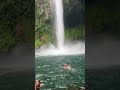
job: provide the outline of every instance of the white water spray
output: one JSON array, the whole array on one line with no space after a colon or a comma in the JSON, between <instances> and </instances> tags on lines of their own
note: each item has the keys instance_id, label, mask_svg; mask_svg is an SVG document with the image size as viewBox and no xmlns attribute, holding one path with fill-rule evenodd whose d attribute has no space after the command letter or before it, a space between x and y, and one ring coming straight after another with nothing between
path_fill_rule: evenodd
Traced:
<instances>
[{"instance_id":1,"label":"white water spray","mask_svg":"<svg viewBox=\"0 0 120 90\"><path fill-rule=\"evenodd\" d=\"M57 49L54 45L50 44L47 46L43 46L39 49L36 49L35 55L38 56L45 56L54 55L52 56L57 55L75 55L84 54L85 52L85 46L84 42L72 43L66 44L64 41L64 23L63 19L64 21L63 16L63 1L61 0L52 0L52 4L50 5L52 5L52 9L54 9L55 28L56 37L57 41L56 41L58 46Z\"/></svg>"}]
</instances>

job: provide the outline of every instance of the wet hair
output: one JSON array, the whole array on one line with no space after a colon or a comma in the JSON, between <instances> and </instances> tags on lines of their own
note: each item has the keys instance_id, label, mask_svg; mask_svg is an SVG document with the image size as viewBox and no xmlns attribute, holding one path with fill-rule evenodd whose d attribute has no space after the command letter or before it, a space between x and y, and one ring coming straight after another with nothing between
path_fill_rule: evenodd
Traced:
<instances>
[{"instance_id":1,"label":"wet hair","mask_svg":"<svg viewBox=\"0 0 120 90\"><path fill-rule=\"evenodd\" d=\"M34 81L40 83L40 80L36 80Z\"/></svg>"}]
</instances>

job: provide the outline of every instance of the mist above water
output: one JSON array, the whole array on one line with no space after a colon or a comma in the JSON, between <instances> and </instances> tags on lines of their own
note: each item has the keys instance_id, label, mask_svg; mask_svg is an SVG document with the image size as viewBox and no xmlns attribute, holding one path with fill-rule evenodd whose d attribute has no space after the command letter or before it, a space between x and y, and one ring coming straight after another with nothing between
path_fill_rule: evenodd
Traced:
<instances>
[{"instance_id":1,"label":"mist above water","mask_svg":"<svg viewBox=\"0 0 120 90\"><path fill-rule=\"evenodd\" d=\"M80 42L80 41L76 43L65 43L64 34L64 27L63 12L63 1L61 0L53 0L50 2L52 6L51 6L53 10L52 10L54 13L54 21L55 25L54 23L55 28L54 26L55 30L57 47L53 46L55 45L50 44L46 46L42 46L41 48L36 50L35 55L37 56L41 56L56 55L73 55L84 54L85 52L85 46L84 42Z\"/></svg>"},{"instance_id":2,"label":"mist above water","mask_svg":"<svg viewBox=\"0 0 120 90\"><path fill-rule=\"evenodd\" d=\"M51 44L48 46L43 46L39 49L36 50L35 55L38 56L47 56L51 55L49 56L54 55L54 56L61 55L75 55L84 54L85 52L85 46L84 42L77 42L79 43L75 43L69 44L71 43L64 45L64 47L59 49L55 47L53 47L55 46Z\"/></svg>"}]
</instances>

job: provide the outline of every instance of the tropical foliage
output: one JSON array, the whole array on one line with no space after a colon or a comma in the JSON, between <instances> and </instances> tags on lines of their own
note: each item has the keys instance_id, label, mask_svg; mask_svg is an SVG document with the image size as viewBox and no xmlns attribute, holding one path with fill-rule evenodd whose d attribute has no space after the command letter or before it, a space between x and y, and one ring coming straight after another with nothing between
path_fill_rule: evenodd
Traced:
<instances>
[{"instance_id":1,"label":"tropical foliage","mask_svg":"<svg viewBox=\"0 0 120 90\"><path fill-rule=\"evenodd\" d=\"M1 0L0 3L1 4L0 7L0 52L6 51L4 52L8 51L8 49L20 43L26 42L30 42L33 41L34 36L33 38L34 33L33 35L34 31L33 33L34 27L34 0L23 0L25 1L17 0ZM21 27L21 31L20 29ZM21 36L20 34L21 32Z\"/></svg>"},{"instance_id":2,"label":"tropical foliage","mask_svg":"<svg viewBox=\"0 0 120 90\"><path fill-rule=\"evenodd\" d=\"M47 42L51 40L48 39L51 39L51 28L50 23L48 23L50 19L50 6L48 1L50 0L36 0L35 5L35 46L38 47L43 44L49 43Z\"/></svg>"},{"instance_id":3,"label":"tropical foliage","mask_svg":"<svg viewBox=\"0 0 120 90\"><path fill-rule=\"evenodd\" d=\"M75 40L81 40L79 39L84 40L85 38L85 27L83 26L78 26L74 28L71 28L65 31L65 36L66 40L74 41Z\"/></svg>"}]
</instances>

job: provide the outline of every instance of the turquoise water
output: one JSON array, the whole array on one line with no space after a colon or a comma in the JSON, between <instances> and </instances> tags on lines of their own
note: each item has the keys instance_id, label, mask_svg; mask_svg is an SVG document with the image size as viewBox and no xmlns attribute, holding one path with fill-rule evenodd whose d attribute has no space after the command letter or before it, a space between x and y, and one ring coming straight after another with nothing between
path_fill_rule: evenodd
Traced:
<instances>
[{"instance_id":1,"label":"turquoise water","mask_svg":"<svg viewBox=\"0 0 120 90\"><path fill-rule=\"evenodd\" d=\"M75 85L80 86L84 85L85 81L85 56L83 55L77 55L75 56L53 56L45 57L47 56L43 57L44 56L40 57L36 57L35 66L36 75L35 76L36 79L40 79L44 84L44 86L40 89L42 90L46 89L53 90L67 90L68 87L66 86L71 85ZM69 71L64 70L63 66L65 63L69 63L71 65L72 69L73 70Z\"/></svg>"}]
</instances>

